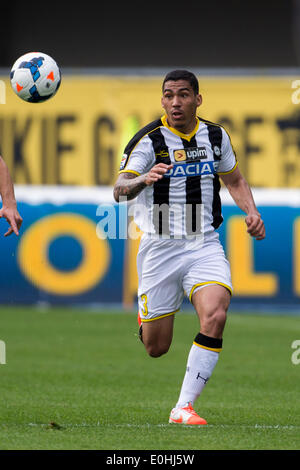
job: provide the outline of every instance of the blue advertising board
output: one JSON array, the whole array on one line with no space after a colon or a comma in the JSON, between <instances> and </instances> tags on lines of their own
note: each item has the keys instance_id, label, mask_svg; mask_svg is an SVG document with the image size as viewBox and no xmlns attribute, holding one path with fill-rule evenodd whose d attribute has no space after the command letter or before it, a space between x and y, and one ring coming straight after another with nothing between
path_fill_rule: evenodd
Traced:
<instances>
[{"instance_id":1,"label":"blue advertising board","mask_svg":"<svg viewBox=\"0 0 300 470\"><path fill-rule=\"evenodd\" d=\"M5 219L0 222L1 249L0 286L0 303L5 304L33 304L40 303L77 305L103 304L108 306L117 305L135 309L137 286L137 279L135 259L139 240L126 239L124 235L124 215L122 207L112 201L111 189L88 190L78 189L61 190L57 188L35 191L31 188L17 188L18 208L24 220L20 236L2 237L8 227ZM232 304L241 307L263 304L272 308L283 307L300 308L300 204L286 195L277 200L270 196L270 190L266 199L260 193L257 204L266 226L266 238L262 241L255 241L247 234L244 220L245 216L227 197L222 204L224 221L219 230L220 238L231 265L234 292ZM103 210L99 212L99 207L106 208L105 214L115 218L112 232L108 238L102 228Z\"/></svg>"}]
</instances>

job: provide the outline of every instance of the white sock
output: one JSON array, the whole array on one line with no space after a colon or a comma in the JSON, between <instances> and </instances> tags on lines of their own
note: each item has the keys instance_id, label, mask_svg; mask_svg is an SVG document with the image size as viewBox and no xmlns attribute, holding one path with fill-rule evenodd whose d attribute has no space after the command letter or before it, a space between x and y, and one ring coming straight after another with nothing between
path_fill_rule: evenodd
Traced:
<instances>
[{"instance_id":1,"label":"white sock","mask_svg":"<svg viewBox=\"0 0 300 470\"><path fill-rule=\"evenodd\" d=\"M190 350L187 363L187 367L176 407L184 407L189 401L193 405L195 401L199 396L211 375L217 363L219 356L219 351L213 351L213 350L204 348L194 342Z\"/></svg>"}]
</instances>

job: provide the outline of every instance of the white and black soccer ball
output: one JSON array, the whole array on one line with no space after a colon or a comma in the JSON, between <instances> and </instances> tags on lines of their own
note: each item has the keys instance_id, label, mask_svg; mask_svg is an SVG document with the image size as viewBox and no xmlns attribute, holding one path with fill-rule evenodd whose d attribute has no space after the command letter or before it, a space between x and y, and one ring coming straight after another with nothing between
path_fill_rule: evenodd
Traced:
<instances>
[{"instance_id":1,"label":"white and black soccer ball","mask_svg":"<svg viewBox=\"0 0 300 470\"><path fill-rule=\"evenodd\" d=\"M12 87L17 96L25 101L33 103L38 103L43 102L51 98L56 94L61 82L61 73L59 67L52 57L42 52L30 52L17 59L12 68L10 74L10 79Z\"/></svg>"}]
</instances>

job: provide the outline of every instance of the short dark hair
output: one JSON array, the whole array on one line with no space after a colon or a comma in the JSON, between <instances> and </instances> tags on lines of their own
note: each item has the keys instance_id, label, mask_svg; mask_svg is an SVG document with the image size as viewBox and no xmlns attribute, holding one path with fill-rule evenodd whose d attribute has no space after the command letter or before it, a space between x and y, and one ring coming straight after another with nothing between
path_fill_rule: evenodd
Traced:
<instances>
[{"instance_id":1,"label":"short dark hair","mask_svg":"<svg viewBox=\"0 0 300 470\"><path fill-rule=\"evenodd\" d=\"M180 80L184 80L188 81L196 95L199 93L199 85L198 80L195 75L191 72L186 70L177 69L172 71L168 73L164 79L162 86L162 91L164 91L164 86L166 82L171 80L174 81Z\"/></svg>"}]
</instances>

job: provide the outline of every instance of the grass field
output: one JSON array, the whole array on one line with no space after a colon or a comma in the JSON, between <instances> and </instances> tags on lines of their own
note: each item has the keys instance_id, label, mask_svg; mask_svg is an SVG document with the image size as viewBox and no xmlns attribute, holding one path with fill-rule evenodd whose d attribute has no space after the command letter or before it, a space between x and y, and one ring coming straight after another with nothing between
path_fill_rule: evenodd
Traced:
<instances>
[{"instance_id":1,"label":"grass field","mask_svg":"<svg viewBox=\"0 0 300 470\"><path fill-rule=\"evenodd\" d=\"M0 312L0 339L6 342L6 365L0 365L1 394L0 445L1 450L32 449L159 450L242 449L300 449L300 402L299 398L300 366L292 363L292 342L300 337L299 317L229 313L221 356L213 375L194 408L209 422L205 427L168 425L168 415L177 399L184 372L188 351L199 326L195 315L180 313L176 315L173 345L168 354L158 359L148 357L137 337L136 314L120 312L94 312L57 308L41 311L31 308L12 308L1 307Z\"/></svg>"}]
</instances>

